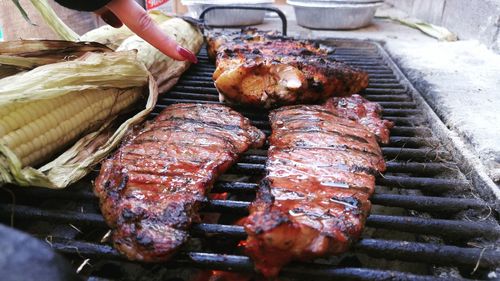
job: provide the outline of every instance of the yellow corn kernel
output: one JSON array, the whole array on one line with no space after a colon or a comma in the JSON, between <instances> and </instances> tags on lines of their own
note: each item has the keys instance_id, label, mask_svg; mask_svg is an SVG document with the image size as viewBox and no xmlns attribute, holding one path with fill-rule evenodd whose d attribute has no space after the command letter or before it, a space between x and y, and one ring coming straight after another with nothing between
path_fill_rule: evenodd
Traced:
<instances>
[{"instance_id":1,"label":"yellow corn kernel","mask_svg":"<svg viewBox=\"0 0 500 281\"><path fill-rule=\"evenodd\" d=\"M34 166L48 160L57 152L66 147L84 134L99 127L111 117L127 109L141 97L141 88L134 88L126 90L113 89L103 90L87 90L36 102L30 102L14 106L0 106L0 112L6 112L0 118L0 142L10 148L18 157L21 161L23 166Z\"/></svg>"}]
</instances>

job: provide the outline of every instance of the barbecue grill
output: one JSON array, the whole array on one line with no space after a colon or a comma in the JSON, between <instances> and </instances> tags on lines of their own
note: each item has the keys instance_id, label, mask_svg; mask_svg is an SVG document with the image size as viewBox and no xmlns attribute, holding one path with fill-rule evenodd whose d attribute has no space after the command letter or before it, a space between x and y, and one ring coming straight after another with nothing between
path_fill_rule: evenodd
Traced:
<instances>
[{"instance_id":1,"label":"barbecue grill","mask_svg":"<svg viewBox=\"0 0 500 281\"><path fill-rule=\"evenodd\" d=\"M500 277L500 228L494 202L488 202L478 197L478 186L460 170L457 160L449 151L446 140L436 133L434 122L415 90L379 44L366 41L324 39L320 43L333 47L335 51L330 57L367 71L371 77L369 87L361 93L365 98L383 105L383 117L395 122L390 143L382 148L388 169L385 175L378 177L376 191L371 200L374 205L362 239L354 244L350 252L342 256L323 259L308 263L296 263L282 269L282 276L300 280L431 280L495 279ZM237 244L246 236L244 229L233 222L245 215L260 180L265 173L266 149L250 150L215 184L212 193L228 193L228 200L206 200L202 211L221 214L218 224L201 223L191 227L192 238L176 257L164 264L154 265L129 262L106 241L107 227L100 213L97 199L92 192L92 180L96 177L98 170L68 189L59 191L34 188L7 187L0 189L0 220L38 237L68 258L81 275L89 280L122 280L135 279L147 272L163 272L177 278L161 280L183 280L177 272L195 268L249 272L254 269L251 260L243 255ZM218 95L211 78L214 68L204 49L198 55L199 63L191 67L172 90L161 97L151 119L169 104L182 102L199 103L218 103ZM269 135L270 129L266 111L246 108L237 108L239 112L251 119L255 125Z\"/></svg>"}]
</instances>

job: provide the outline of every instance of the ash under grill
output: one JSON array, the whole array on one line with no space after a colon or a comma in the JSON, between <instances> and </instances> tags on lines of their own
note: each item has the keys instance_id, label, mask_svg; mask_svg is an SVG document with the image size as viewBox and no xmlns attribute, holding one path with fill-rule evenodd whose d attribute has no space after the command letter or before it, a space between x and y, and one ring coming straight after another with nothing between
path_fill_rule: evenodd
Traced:
<instances>
[{"instance_id":1,"label":"ash under grill","mask_svg":"<svg viewBox=\"0 0 500 281\"><path fill-rule=\"evenodd\" d=\"M350 252L340 257L320 260L313 263L297 263L284 268L281 275L306 280L317 280L323 278L330 280L459 280L466 278L493 279L500 273L500 254L499 247L500 231L495 210L475 195L474 188L459 170L443 141L434 137L422 110L412 98L411 91L394 70L395 66L378 44L344 40L323 42L337 48L332 57L367 71L370 75L370 86L361 94L369 100L380 103L384 108L384 118L394 121L396 125L391 132L391 143L382 148L388 167L386 174L377 179L376 193L371 200L374 205L361 241L355 244ZM222 214L218 224L198 224L191 229L192 239L177 257L164 265L147 265L128 262L108 244L101 241L107 230L91 188L91 180L95 178L97 171L68 189L60 191L10 187L0 191L0 217L2 221L39 237L72 260L76 269L85 259L90 259L90 265L85 266L81 274L91 280L135 280L148 275L169 272L163 280L182 280L177 273L184 268L200 268L216 270L252 271L252 260L242 255L236 244L246 236L242 227L230 224L246 214L248 206L254 196L256 188L265 171L266 149L248 151L237 164L216 183L212 193L230 193L229 200L206 200L202 211ZM192 67L172 90L161 97L152 117L170 104L180 102L218 102L218 94L210 78L215 68L209 61L204 50L199 56L200 63ZM251 119L255 125L269 135L270 130L266 111L238 108L240 112Z\"/></svg>"}]
</instances>

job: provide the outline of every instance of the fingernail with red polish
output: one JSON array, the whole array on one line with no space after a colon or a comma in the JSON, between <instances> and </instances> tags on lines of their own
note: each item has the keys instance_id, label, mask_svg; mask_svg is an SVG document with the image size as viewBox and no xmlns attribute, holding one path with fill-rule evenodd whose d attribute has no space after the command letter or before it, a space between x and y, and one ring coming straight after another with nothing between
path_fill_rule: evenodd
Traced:
<instances>
[{"instance_id":1,"label":"fingernail with red polish","mask_svg":"<svg viewBox=\"0 0 500 281\"><path fill-rule=\"evenodd\" d=\"M109 25L115 28L120 28L123 24L119 18L113 13L111 11L107 11L101 15L102 20L108 24Z\"/></svg>"},{"instance_id":2,"label":"fingernail with red polish","mask_svg":"<svg viewBox=\"0 0 500 281\"><path fill-rule=\"evenodd\" d=\"M198 61L196 55L192 53L192 52L185 48L180 46L177 46L176 50L181 56L187 60L192 63L197 63Z\"/></svg>"}]
</instances>

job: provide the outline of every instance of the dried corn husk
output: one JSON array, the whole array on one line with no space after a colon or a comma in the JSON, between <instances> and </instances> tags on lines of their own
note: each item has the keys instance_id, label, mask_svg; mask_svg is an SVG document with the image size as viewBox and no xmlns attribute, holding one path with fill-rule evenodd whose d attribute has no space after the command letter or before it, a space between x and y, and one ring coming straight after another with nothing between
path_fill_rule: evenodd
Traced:
<instances>
[{"instance_id":1,"label":"dried corn husk","mask_svg":"<svg viewBox=\"0 0 500 281\"><path fill-rule=\"evenodd\" d=\"M117 146L127 130L144 120L156 103L158 92L154 81L142 63L138 61L135 51L110 53L90 53L77 60L57 63L41 66L29 71L0 79L0 112L9 106L57 98L64 95L79 93L83 91L99 93L105 91L110 94L117 94L122 95L139 93L148 84L149 92L147 100L141 111L125 121L118 127L111 126L112 122L118 115L108 116L104 119L66 151L41 168L23 167L22 162L13 151L3 143L0 143L0 183L12 183L25 186L38 186L52 188L62 188L78 180L87 174L92 167L98 163Z\"/></svg>"},{"instance_id":2,"label":"dried corn husk","mask_svg":"<svg viewBox=\"0 0 500 281\"><path fill-rule=\"evenodd\" d=\"M394 18L393 20L405 25L419 30L424 33L441 41L457 41L458 39L457 35L453 33L444 27L420 21L413 21L405 19Z\"/></svg>"},{"instance_id":3,"label":"dried corn husk","mask_svg":"<svg viewBox=\"0 0 500 281\"><path fill-rule=\"evenodd\" d=\"M170 89L178 80L180 76L191 64L186 61L176 61L162 53L138 36L134 35L123 42L117 50L120 51L136 49L138 52L138 59L143 62L156 80L161 93ZM180 18L172 18L159 25L161 29L175 39L179 44L195 53L198 53L203 43L203 36L197 27Z\"/></svg>"},{"instance_id":4,"label":"dried corn husk","mask_svg":"<svg viewBox=\"0 0 500 281\"><path fill-rule=\"evenodd\" d=\"M414 19L403 18L391 17L377 17L380 18L389 19L397 22L412 28L419 30L425 34L441 41L448 41L450 42L458 40L458 36L447 29L445 27L439 26L418 20Z\"/></svg>"},{"instance_id":5,"label":"dried corn husk","mask_svg":"<svg viewBox=\"0 0 500 281\"><path fill-rule=\"evenodd\" d=\"M123 41L134 34L131 30L126 27L125 25L119 28L114 28L108 25L106 25L90 31L84 34L80 37L80 41L97 42L105 45L114 50L118 48ZM156 23L160 24L172 18L172 16L169 16L157 10L153 10L148 12L153 19Z\"/></svg>"},{"instance_id":6,"label":"dried corn husk","mask_svg":"<svg viewBox=\"0 0 500 281\"><path fill-rule=\"evenodd\" d=\"M111 52L112 50L102 44L90 42L74 42L55 40L17 40L19 41L0 42L0 78L2 78L19 72L29 70L39 66L64 61L73 60L83 55L88 52Z\"/></svg>"}]
</instances>

